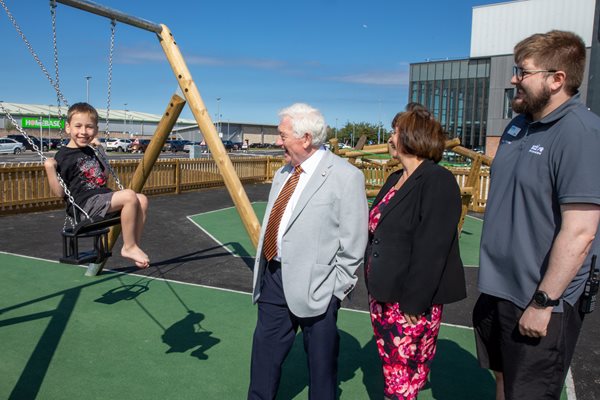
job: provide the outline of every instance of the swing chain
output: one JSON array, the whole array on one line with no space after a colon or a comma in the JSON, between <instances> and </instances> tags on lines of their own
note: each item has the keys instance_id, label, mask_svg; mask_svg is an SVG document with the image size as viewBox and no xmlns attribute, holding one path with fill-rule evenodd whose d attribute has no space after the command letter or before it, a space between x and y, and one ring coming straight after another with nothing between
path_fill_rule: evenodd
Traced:
<instances>
[{"instance_id":1,"label":"swing chain","mask_svg":"<svg viewBox=\"0 0 600 400\"><path fill-rule=\"evenodd\" d=\"M10 113L4 106L4 104L0 101L0 107L2 111L8 118L12 124L25 138L32 147L34 151L38 153L43 163L47 158L29 135L21 127L18 123Z\"/></svg>"},{"instance_id":2,"label":"swing chain","mask_svg":"<svg viewBox=\"0 0 600 400\"><path fill-rule=\"evenodd\" d=\"M54 58L55 78L56 86L60 89L59 64L59 58L58 45L56 23L56 6L57 8L56 0L51 0L50 3L51 20L53 39L53 54ZM59 135L62 143L63 136L63 132L62 125L63 117L61 109L61 101L60 97L57 91L57 112L59 119Z\"/></svg>"},{"instance_id":3,"label":"swing chain","mask_svg":"<svg viewBox=\"0 0 600 400\"><path fill-rule=\"evenodd\" d=\"M119 190L124 190L124 187L120 181L116 172L112 167L105 152L104 153L104 148L100 145L96 146L98 147L90 146L94 151L96 155L101 161L103 165L109 172L112 175Z\"/></svg>"},{"instance_id":4,"label":"swing chain","mask_svg":"<svg viewBox=\"0 0 600 400\"><path fill-rule=\"evenodd\" d=\"M107 140L110 138L109 119L111 100L112 80L113 60L116 26L116 20L111 18L111 35L109 53L109 58L107 87L107 98L106 121L105 135ZM98 157L103 159L103 163L115 180L117 187L122 191L124 188L119 179L117 174L108 161L103 151L99 149L94 149Z\"/></svg>"},{"instance_id":5,"label":"swing chain","mask_svg":"<svg viewBox=\"0 0 600 400\"><path fill-rule=\"evenodd\" d=\"M41 158L43 163L48 159L39 148L33 141L31 137L27 133L17 122L7 109L6 109L3 103L4 102L0 102L0 108L20 134L25 137L34 150ZM60 174L57 174L58 181L70 203L84 214L88 219L89 216L80 206L76 204L74 198Z\"/></svg>"},{"instance_id":6,"label":"swing chain","mask_svg":"<svg viewBox=\"0 0 600 400\"><path fill-rule=\"evenodd\" d=\"M55 0L51 0L50 4L51 10L51 19L53 39L53 54L54 58L55 78L56 87L60 88L59 67L59 59L58 46L56 24L56 8L57 6ZM60 108L60 98L57 94L57 103Z\"/></svg>"},{"instance_id":7,"label":"swing chain","mask_svg":"<svg viewBox=\"0 0 600 400\"><path fill-rule=\"evenodd\" d=\"M44 74L56 91L57 95L66 106L68 106L68 103L61 92L58 84L54 81L34 50L30 43L24 34L13 16L6 5L4 0L0 0L0 4L4 9L9 19L13 25L15 29L20 36L24 42L30 53L34 59L41 69Z\"/></svg>"},{"instance_id":8,"label":"swing chain","mask_svg":"<svg viewBox=\"0 0 600 400\"><path fill-rule=\"evenodd\" d=\"M115 38L116 22L113 18L111 21L111 33L109 53L109 59L107 85L107 97L106 120L106 124L105 131L107 140L110 137L109 122L109 118L111 102L112 77L113 61L113 55Z\"/></svg>"}]
</instances>

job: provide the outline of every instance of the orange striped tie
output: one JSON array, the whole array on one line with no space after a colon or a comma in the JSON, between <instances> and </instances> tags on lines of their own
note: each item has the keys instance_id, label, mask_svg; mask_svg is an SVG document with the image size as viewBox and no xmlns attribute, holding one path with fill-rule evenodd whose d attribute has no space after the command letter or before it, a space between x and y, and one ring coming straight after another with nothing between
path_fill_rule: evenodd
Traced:
<instances>
[{"instance_id":1,"label":"orange striped tie","mask_svg":"<svg viewBox=\"0 0 600 400\"><path fill-rule=\"evenodd\" d=\"M300 173L303 171L300 165L296 166L292 175L287 181L278 196L271 210L265 234L263 246L263 254L267 261L272 260L277 254L277 237L280 223L288 202L294 192L300 177Z\"/></svg>"}]
</instances>

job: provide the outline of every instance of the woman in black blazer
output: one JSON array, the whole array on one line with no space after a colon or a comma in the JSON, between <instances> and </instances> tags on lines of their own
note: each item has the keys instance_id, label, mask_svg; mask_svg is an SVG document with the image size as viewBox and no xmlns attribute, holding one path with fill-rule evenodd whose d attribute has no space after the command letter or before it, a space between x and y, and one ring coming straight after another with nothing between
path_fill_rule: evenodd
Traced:
<instances>
[{"instance_id":1,"label":"woman in black blazer","mask_svg":"<svg viewBox=\"0 0 600 400\"><path fill-rule=\"evenodd\" d=\"M388 142L391 156L399 160L404 168L390 176L374 201L369 217L369 243L365 257L366 264L365 271L372 322L380 356L382 360L385 385L384 396L390 399L414 399L425 384L434 354L441 321L443 304L457 301L466 297L463 267L459 252L457 228L461 211L460 191L452 172L436 164L441 160L445 142L445 136L439 124L424 107L415 104L410 111L397 114L392 123L394 131Z\"/></svg>"}]
</instances>

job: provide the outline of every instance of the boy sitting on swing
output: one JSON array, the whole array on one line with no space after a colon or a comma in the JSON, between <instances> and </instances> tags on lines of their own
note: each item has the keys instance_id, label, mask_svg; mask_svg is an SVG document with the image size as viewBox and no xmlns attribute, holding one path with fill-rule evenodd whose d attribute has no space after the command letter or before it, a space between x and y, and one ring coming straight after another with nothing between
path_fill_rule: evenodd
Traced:
<instances>
[{"instance_id":1,"label":"boy sitting on swing","mask_svg":"<svg viewBox=\"0 0 600 400\"><path fill-rule=\"evenodd\" d=\"M148 207L148 201L145 195L137 193L130 189L126 189L114 192L107 187L107 175L104 167L91 147L98 133L98 113L94 107L86 103L81 102L72 105L68 111L65 129L70 138L69 143L59 149L54 158L46 159L45 167L52 192L56 195L67 199L64 191L59 182L57 174L61 176L75 201L90 217L105 217L107 213L121 212L121 223L124 243L121 252L122 256L133 261L138 268L147 268L149 264L149 258L138 245L140 241Z\"/></svg>"}]
</instances>

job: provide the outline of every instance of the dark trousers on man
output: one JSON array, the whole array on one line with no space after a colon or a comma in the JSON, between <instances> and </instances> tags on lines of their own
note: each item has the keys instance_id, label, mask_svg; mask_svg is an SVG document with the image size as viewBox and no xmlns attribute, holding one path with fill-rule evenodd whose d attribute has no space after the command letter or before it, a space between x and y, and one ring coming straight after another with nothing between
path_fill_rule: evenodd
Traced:
<instances>
[{"instance_id":1,"label":"dark trousers on man","mask_svg":"<svg viewBox=\"0 0 600 400\"><path fill-rule=\"evenodd\" d=\"M309 372L309 400L334 400L337 394L337 364L339 349L339 336L336 324L340 300L333 296L326 312L320 316L308 318L300 318L291 313L285 300L282 284L280 263L271 261L266 268L263 278L260 297L258 301L258 318L253 340L251 364L251 377L248 395L249 400L268 400L275 399L279 385L283 362L293 345L298 327L302 328L304 339L304 348L307 355Z\"/></svg>"}]
</instances>

